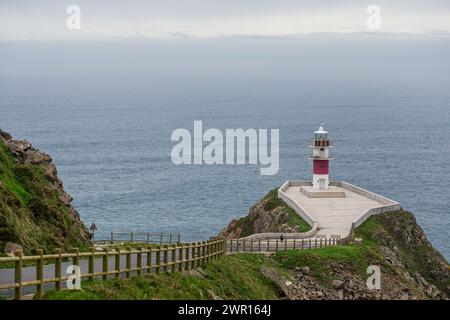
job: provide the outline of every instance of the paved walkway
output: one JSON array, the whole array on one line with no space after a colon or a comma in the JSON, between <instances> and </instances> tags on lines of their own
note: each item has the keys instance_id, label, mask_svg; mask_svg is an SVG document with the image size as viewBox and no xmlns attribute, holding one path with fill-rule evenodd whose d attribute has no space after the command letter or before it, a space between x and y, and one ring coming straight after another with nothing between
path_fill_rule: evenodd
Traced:
<instances>
[{"instance_id":1,"label":"paved walkway","mask_svg":"<svg viewBox=\"0 0 450 320\"><path fill-rule=\"evenodd\" d=\"M345 193L345 198L309 198L300 191L300 187L296 186L292 186L287 188L285 192L290 198L308 212L318 224L318 230L317 235L323 235L327 237L334 235L340 235L342 239L349 235L351 229L352 223L356 221L370 209L383 206L383 204L377 201L368 198L346 189L339 187L334 188Z\"/></svg>"}]
</instances>

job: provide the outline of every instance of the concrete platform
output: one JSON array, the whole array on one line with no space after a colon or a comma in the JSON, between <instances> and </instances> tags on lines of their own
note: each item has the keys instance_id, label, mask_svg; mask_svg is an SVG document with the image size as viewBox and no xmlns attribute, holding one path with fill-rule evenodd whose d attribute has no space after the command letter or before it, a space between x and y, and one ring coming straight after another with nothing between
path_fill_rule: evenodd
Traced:
<instances>
[{"instance_id":1,"label":"concrete platform","mask_svg":"<svg viewBox=\"0 0 450 320\"><path fill-rule=\"evenodd\" d=\"M309 198L343 198L346 196L344 191L341 190L343 189L339 187L331 186L325 190L321 190L315 189L311 186L300 186L300 191Z\"/></svg>"},{"instance_id":2,"label":"concrete platform","mask_svg":"<svg viewBox=\"0 0 450 320\"><path fill-rule=\"evenodd\" d=\"M288 181L278 190L278 195L282 199L298 213L302 218L310 224L317 223L317 235L329 237L332 235L339 235L343 238L348 237L353 223L356 228L372 215L401 209L399 203L344 182L334 182L329 185L333 187L333 191L343 193L346 197L309 197L302 192L301 188L307 189L311 187L311 183L298 181Z\"/></svg>"}]
</instances>

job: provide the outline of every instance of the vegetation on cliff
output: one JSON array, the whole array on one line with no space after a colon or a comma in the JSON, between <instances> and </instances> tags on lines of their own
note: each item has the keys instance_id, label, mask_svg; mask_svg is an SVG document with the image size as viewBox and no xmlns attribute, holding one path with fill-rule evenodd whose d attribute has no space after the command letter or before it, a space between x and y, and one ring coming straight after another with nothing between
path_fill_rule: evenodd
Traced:
<instances>
[{"instance_id":1,"label":"vegetation on cliff","mask_svg":"<svg viewBox=\"0 0 450 320\"><path fill-rule=\"evenodd\" d=\"M251 207L248 215L242 218L236 220L232 220L228 226L221 231L219 235L232 239L248 236L255 233L278 232L284 232L288 233L297 232L304 232L310 230L311 228L299 215L282 200L278 198L278 187L272 190L262 199L252 207Z\"/></svg>"},{"instance_id":2,"label":"vegetation on cliff","mask_svg":"<svg viewBox=\"0 0 450 320\"><path fill-rule=\"evenodd\" d=\"M187 299L191 300L204 299L237 299L241 300L252 299L278 299L279 291L273 283L259 272L260 265L275 266L275 261L260 255L239 254L239 255L226 256L206 264L198 269L182 273L167 273L153 274L147 277L139 277L131 279L117 279L104 282L84 282L81 291L64 291L60 292L52 291L47 292L44 299L126 299Z\"/></svg>"},{"instance_id":3,"label":"vegetation on cliff","mask_svg":"<svg viewBox=\"0 0 450 320\"><path fill-rule=\"evenodd\" d=\"M63 189L61 180L57 177L57 172L50 156L40 152L25 141L17 141L12 139L10 135L0 130L0 247L2 251L8 241L22 246L26 254L38 248L49 251L56 247L66 249L73 247L86 247L89 243L89 236L76 211L70 204L71 198Z\"/></svg>"},{"instance_id":4,"label":"vegetation on cliff","mask_svg":"<svg viewBox=\"0 0 450 320\"><path fill-rule=\"evenodd\" d=\"M356 236L363 239L362 243L351 243L344 245L306 250L296 250L280 251L270 256L252 253L240 253L222 257L218 260L204 265L201 269L182 273L164 273L131 279L117 279L104 282L83 282L83 290L76 292L47 292L45 299L350 299L448 299L450 295L450 271L447 266L447 262L431 245L411 213L401 210L370 217L365 223L355 230ZM367 289L367 267L372 265L379 266L381 273L381 290Z\"/></svg>"}]
</instances>

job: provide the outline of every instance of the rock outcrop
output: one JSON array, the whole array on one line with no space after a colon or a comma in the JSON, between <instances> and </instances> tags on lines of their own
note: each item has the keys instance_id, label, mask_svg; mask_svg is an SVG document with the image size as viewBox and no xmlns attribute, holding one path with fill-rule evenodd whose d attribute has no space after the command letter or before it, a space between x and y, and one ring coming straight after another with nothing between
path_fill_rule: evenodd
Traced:
<instances>
[{"instance_id":1,"label":"rock outcrop","mask_svg":"<svg viewBox=\"0 0 450 320\"><path fill-rule=\"evenodd\" d=\"M303 232L310 230L311 227L303 220L299 217L297 213L285 204L277 195L277 189L274 189L261 200L252 207L251 207L248 215L240 219L232 220L227 227L220 232L219 236L223 236L229 239L235 239L251 235L256 233L275 232L284 232L288 233Z\"/></svg>"},{"instance_id":2,"label":"rock outcrop","mask_svg":"<svg viewBox=\"0 0 450 320\"><path fill-rule=\"evenodd\" d=\"M342 299L346 300L369 299L398 299L402 300L419 299L448 299L450 295L450 269L446 260L431 244L411 212L403 210L385 213L371 217L355 230L355 239L347 245L314 250L294 251L283 251L272 255L272 259L283 268L284 272L277 274L275 269L261 268L260 272L277 286L282 296L288 299ZM298 232L302 221L293 224L292 220L295 213L283 202L278 198L275 189L251 208L248 215L238 220L233 220L219 235L231 238L237 238L263 232ZM366 268L371 265L379 266L381 271L381 288L376 290L368 289L367 282L368 274ZM288 276L284 271L290 270Z\"/></svg>"},{"instance_id":3,"label":"rock outcrop","mask_svg":"<svg viewBox=\"0 0 450 320\"><path fill-rule=\"evenodd\" d=\"M58 247L82 246L89 244L89 233L81 221L79 214L71 204L72 197L64 191L62 182L58 176L57 169L49 155L40 151L32 146L27 140L14 140L11 135L0 130L0 232L0 247L4 246L6 242L13 242L23 246L26 251L40 247L47 249Z\"/></svg>"}]
</instances>

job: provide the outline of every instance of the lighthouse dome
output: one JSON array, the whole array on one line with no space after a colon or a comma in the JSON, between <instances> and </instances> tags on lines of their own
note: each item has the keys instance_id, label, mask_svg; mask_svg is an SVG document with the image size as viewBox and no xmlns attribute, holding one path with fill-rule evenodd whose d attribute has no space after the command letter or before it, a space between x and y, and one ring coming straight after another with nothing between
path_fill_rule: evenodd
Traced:
<instances>
[{"instance_id":1,"label":"lighthouse dome","mask_svg":"<svg viewBox=\"0 0 450 320\"><path fill-rule=\"evenodd\" d=\"M325 130L324 129L324 125L322 124L317 131L314 132L314 139L319 140L328 140L327 134L329 133Z\"/></svg>"},{"instance_id":2,"label":"lighthouse dome","mask_svg":"<svg viewBox=\"0 0 450 320\"><path fill-rule=\"evenodd\" d=\"M317 131L313 132L316 134L327 134L328 132L324 130L324 126L323 128L324 125L322 124Z\"/></svg>"}]
</instances>

